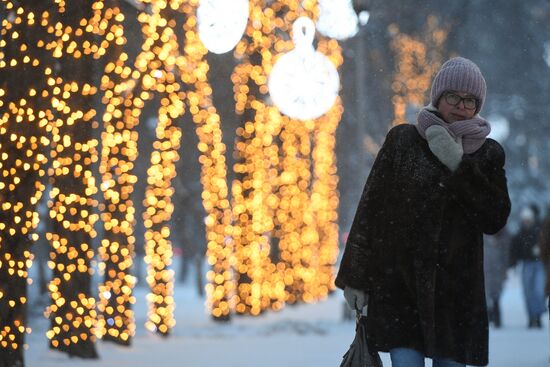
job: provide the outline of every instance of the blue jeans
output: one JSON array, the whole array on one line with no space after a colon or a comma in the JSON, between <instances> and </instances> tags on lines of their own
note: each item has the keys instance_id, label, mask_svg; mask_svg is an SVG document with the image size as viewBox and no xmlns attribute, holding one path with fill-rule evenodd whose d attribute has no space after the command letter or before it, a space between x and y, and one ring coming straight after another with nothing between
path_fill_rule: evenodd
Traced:
<instances>
[{"instance_id":1,"label":"blue jeans","mask_svg":"<svg viewBox=\"0 0 550 367\"><path fill-rule=\"evenodd\" d=\"M544 287L545 289L546 273L542 261L538 260L536 261L524 261L522 269L522 282L524 295L529 318L536 318L541 316L546 310Z\"/></svg>"},{"instance_id":2,"label":"blue jeans","mask_svg":"<svg viewBox=\"0 0 550 367\"><path fill-rule=\"evenodd\" d=\"M392 363L392 367L424 367L424 355L416 350L407 348L395 348L390 350L390 355ZM466 365L447 359L433 358L433 367L466 367Z\"/></svg>"}]
</instances>

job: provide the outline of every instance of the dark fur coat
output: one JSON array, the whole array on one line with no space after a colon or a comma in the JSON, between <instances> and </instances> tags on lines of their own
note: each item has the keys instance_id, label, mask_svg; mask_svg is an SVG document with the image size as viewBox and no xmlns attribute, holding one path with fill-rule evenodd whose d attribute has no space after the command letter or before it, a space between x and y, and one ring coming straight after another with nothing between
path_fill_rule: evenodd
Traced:
<instances>
[{"instance_id":1,"label":"dark fur coat","mask_svg":"<svg viewBox=\"0 0 550 367\"><path fill-rule=\"evenodd\" d=\"M543 223L539 240L540 251L540 255L541 259L545 265L546 269L546 285L545 287L546 295L550 296L550 215ZM549 300L549 309L550 307L550 298Z\"/></svg>"},{"instance_id":2,"label":"dark fur coat","mask_svg":"<svg viewBox=\"0 0 550 367\"><path fill-rule=\"evenodd\" d=\"M413 125L400 125L391 129L375 161L364 189L346 245L336 282L339 289L348 286L364 290L370 295L367 321L369 342L374 350L383 351L398 347L406 347L419 350L429 357L447 358L470 365L486 365L488 361L488 324L484 288L483 257L483 233L494 234L505 225L510 211L510 204L504 168L505 156L502 148L495 140L487 139L481 148L472 154L465 154L457 170L453 173L432 154L426 140L421 137Z\"/></svg>"}]
</instances>

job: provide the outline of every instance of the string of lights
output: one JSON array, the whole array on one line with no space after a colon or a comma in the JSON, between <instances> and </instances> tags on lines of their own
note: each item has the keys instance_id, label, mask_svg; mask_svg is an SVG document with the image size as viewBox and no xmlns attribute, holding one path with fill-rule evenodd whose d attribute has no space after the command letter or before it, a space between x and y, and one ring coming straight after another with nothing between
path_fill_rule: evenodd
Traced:
<instances>
[{"instance_id":1,"label":"string of lights","mask_svg":"<svg viewBox=\"0 0 550 367\"><path fill-rule=\"evenodd\" d=\"M283 165L281 171L281 186L279 192L281 199L277 217L281 231L281 238L279 245L281 252L281 262L276 266L284 271L283 276L287 291L286 303L311 302L323 299L333 288L333 273L338 251L338 237L337 216L338 198L335 153L335 132L341 118L342 110L341 102L337 100L333 108L316 120L297 121L290 119L284 124L285 128L281 135L283 143ZM317 48L337 67L343 63L342 52L337 41L321 38L318 42Z\"/></svg>"},{"instance_id":2,"label":"string of lights","mask_svg":"<svg viewBox=\"0 0 550 367\"><path fill-rule=\"evenodd\" d=\"M303 260L306 251L304 246L315 246L309 241L304 241L303 235L311 229L316 230L314 213L311 212L309 193L311 182L311 137L315 124L313 120L301 121L291 119L285 116L282 130L280 136L282 151L282 158L280 168L280 183L277 194L281 200L277 209L276 222L278 229L280 259L277 267L281 274L285 287L285 301L290 304L301 302L304 292L304 282L308 278L303 276L306 269Z\"/></svg>"},{"instance_id":3,"label":"string of lights","mask_svg":"<svg viewBox=\"0 0 550 367\"><path fill-rule=\"evenodd\" d=\"M311 285L305 292L304 301L309 302L325 298L329 292L335 289L334 282L334 267L338 254L338 214L339 196L337 188L338 179L335 150L336 142L336 130L343 115L343 104L339 97L330 111L316 121L314 136L315 146L312 153L313 165L313 179L309 209L315 214L317 230L316 234L312 231L309 232L310 241L316 242L315 234L318 235L317 252L314 258L316 262L313 267L316 271L311 282L305 283ZM335 67L340 67L343 63L343 53L340 45L335 39L322 38L318 43L317 49L328 57Z\"/></svg>"},{"instance_id":4,"label":"string of lights","mask_svg":"<svg viewBox=\"0 0 550 367\"><path fill-rule=\"evenodd\" d=\"M141 12L138 19L143 24L142 29L145 40L136 62L136 67L141 78L140 82L143 89L140 98L158 95L160 100L157 116L156 136L150 161L151 165L147 172L147 184L144 203L146 209L143 215L144 225L146 229L145 238L147 273L147 281L151 289L147 297L149 306L147 329L166 336L175 324L173 314L174 308L173 291L174 273L169 267L172 261L172 246L169 239L170 231L169 225L174 206L171 200L174 191L170 181L176 176L175 163L179 158L178 152L181 138L181 129L173 122L185 114L185 93L181 92L177 77L178 70L185 61L179 50L177 37L174 31L177 25L174 17L181 8L182 1L173 0L171 1L147 1L150 5L150 13Z\"/></svg>"},{"instance_id":5,"label":"string of lights","mask_svg":"<svg viewBox=\"0 0 550 367\"><path fill-rule=\"evenodd\" d=\"M237 47L236 54L242 61L233 74L236 109L245 119L244 127L236 131L239 139L236 145L236 154L241 160L233 167L240 178L233 183L233 215L240 231L239 236L235 236L235 248L238 278L236 312L255 315L269 307L277 309L285 302L310 301L318 299L330 289L331 275L322 278L326 282L319 293L314 291L315 286L308 287L313 293L304 294L305 282L313 282L317 280L314 264L318 262L317 255L328 252L333 255L337 249L337 238L332 230L327 229L329 236L325 242L315 242L318 236L317 228L326 224L335 224L334 212L322 223L315 223L316 217L311 214L300 216L300 208L304 208L305 215L310 202L310 189L309 156L304 162L292 155L292 151L296 150L293 141L306 141L317 122L294 122L288 118L277 118L278 111L269 109L264 101L267 90L267 77L276 60L276 55L292 49L293 45L289 37L290 25L300 16L309 13L313 19L317 15L316 2L280 1L267 6L262 2L251 2L250 23L246 31L246 36ZM336 66L342 63L341 50L336 41L322 41L318 42L320 51L325 52ZM277 237L281 261L273 265L270 258L270 241L274 244L273 235ZM314 195L326 194L329 201L337 206L336 191L321 190ZM334 181L332 176L318 175L317 182ZM280 131L283 147L281 152L274 138ZM323 261L334 265L335 257L325 256ZM341 113L336 108L331 117L338 121ZM298 124L310 126L311 131L297 128ZM334 148L329 144L324 144L320 150ZM324 243L322 252L318 249L319 243ZM278 173L281 158L283 171ZM335 208L333 204L325 208ZM333 163L328 164L334 170Z\"/></svg>"},{"instance_id":6,"label":"string of lights","mask_svg":"<svg viewBox=\"0 0 550 367\"><path fill-rule=\"evenodd\" d=\"M247 167L253 174L253 178L242 185L238 180L233 183L232 190L234 203L232 213L236 225L230 226L229 207L226 197L225 172L223 153L224 147L221 143L221 132L216 134L219 117L215 112L210 100L211 88L206 82L207 63L198 61L190 62L193 55L197 61L202 57L197 51L197 37L193 30L196 20L190 15L196 2L182 8L188 19L185 30L186 38L186 65L203 65L195 68L193 73L184 67L180 67L180 75L184 83L196 86L186 96L195 124L206 121L215 122L211 129L207 129L206 133L214 134L217 143L210 142L203 128L197 128L200 141L199 148L203 153L209 153L200 157L203 170L202 181L205 186L203 193L203 203L208 214L206 219L208 244L208 259L213 268L207 275L210 283L207 289L210 295L208 303L215 318L223 319L227 317L232 306L232 292L234 287L228 265L232 265L242 272L243 278L248 277L254 279L251 283L240 281L235 304L237 312L256 314L269 307L280 308L285 300L284 285L276 266L269 259L270 251L269 240L274 227L272 217L273 210L277 205L278 199L269 186L269 182L276 182L279 149L276 144L269 143L279 132L280 127L272 126L265 129L263 125L277 120L278 112L272 107L267 108L263 102L251 103L256 109L258 118L251 124L245 124L245 129L239 129L238 134L245 134L251 130L255 132L250 144L237 144L237 151L242 148L250 155L252 164ZM260 89L267 94L266 73L261 68L255 70L251 77L260 80ZM254 199L246 198L246 205L239 205L240 192L251 189L255 190ZM147 235L146 241L155 246L163 241L162 236ZM253 159L259 156L270 156L270 163L266 165L262 159ZM239 251L243 237L247 242L248 249ZM158 170L150 169L149 179L153 176L160 177ZM204 183L213 181L217 186L213 191ZM206 179L208 172L212 175L217 174L217 180ZM141 66L150 65L155 56L149 56L147 65L144 61ZM158 331L158 324L151 322L148 327ZM239 306L238 299L244 299L245 307ZM262 12L261 7L256 7L258 17ZM243 208L253 214L244 216ZM238 173L242 166L236 165L234 170ZM150 294L150 299L164 299ZM232 248L236 249L235 256L230 255ZM152 2L147 2L152 5L153 13L156 5ZM154 41L146 48L151 50ZM148 207L147 212L157 213ZM146 198L146 203L156 201ZM162 269L164 269L166 261L162 261ZM251 154L254 150L258 151L257 155ZM150 272L148 279L154 279ZM150 75L162 75L157 72ZM153 163L160 160L153 158ZM171 9L178 8L172 4ZM145 223L148 224L146 212ZM209 171L209 167L217 167ZM231 235L235 241L231 243ZM196 81L204 82L198 85ZM156 317L157 322L162 318ZM301 9L297 6L293 9ZM139 67L139 61L135 64ZM218 207L213 206L217 202Z\"/></svg>"},{"instance_id":7,"label":"string of lights","mask_svg":"<svg viewBox=\"0 0 550 367\"><path fill-rule=\"evenodd\" d=\"M184 25L185 41L184 57L187 61L180 70L180 75L184 83L188 86L187 99L188 108L193 117L199 142L198 148L201 153L199 160L201 165L202 201L207 215L205 219L207 246L207 260L212 269L207 272L207 306L214 320L228 320L234 303L235 284L231 270L234 260L231 237L238 229L231 226L231 213L228 197L227 172L225 156L226 147L222 140L221 122L212 101L212 90L207 77L209 66L205 58L208 51L201 42L197 30L197 19L196 12L198 4L197 0L184 5L184 13L188 15Z\"/></svg>"},{"instance_id":8,"label":"string of lights","mask_svg":"<svg viewBox=\"0 0 550 367\"><path fill-rule=\"evenodd\" d=\"M274 235L279 238L278 245L280 258L277 264L277 277L274 284L284 287L284 302L292 304L302 301L304 293L304 282L308 280L304 275L308 266L305 262L304 255L309 254L304 246L308 245L304 240L304 234L314 227L314 217L308 212L309 204L309 192L311 181L311 135L315 124L313 120L307 120L301 121L283 115L282 130L279 137L282 145L281 153L282 157L279 167L279 186L276 193L280 201L277 209L276 222L277 230ZM297 2L287 2L291 16L280 14L284 19L288 19L285 31L290 35L291 26L301 15L307 15L315 20L318 15L317 2L302 2L303 9ZM291 42L285 42L286 47L295 47ZM280 57L284 52L276 52Z\"/></svg>"},{"instance_id":9,"label":"string of lights","mask_svg":"<svg viewBox=\"0 0 550 367\"><path fill-rule=\"evenodd\" d=\"M102 117L103 123L101 159L99 171L102 176L101 189L104 201L99 206L104 233L98 252L100 257L99 270L104 278L103 283L99 285L98 320L97 335L105 340L109 340L127 346L135 332L135 322L132 306L135 302L135 297L132 293L136 280L130 272L133 262L135 239L133 235L133 228L135 220L135 209L131 196L138 177L134 173L134 163L138 155L137 147L138 133L135 129L138 122L132 108L124 103L131 100L126 98L131 92L136 83L131 78L132 68L128 66L128 54L123 51L123 47L126 43L123 24L124 16L118 7L107 8L106 19L111 20L108 37L113 40L114 45L106 56L111 61L107 63L101 82L101 88L104 92L102 102L106 106Z\"/></svg>"},{"instance_id":10,"label":"string of lights","mask_svg":"<svg viewBox=\"0 0 550 367\"><path fill-rule=\"evenodd\" d=\"M324 119L299 121L283 116L267 100L267 77L278 55L292 49L289 25L301 15L315 16L315 1L285 1L267 5L260 1L253 2L246 39L239 44L236 53L243 61L233 75L237 111L243 114L245 122L239 130L236 151L241 160L234 168L240 178L232 183L233 205L229 205L225 162L219 116L212 104L205 48L197 38L195 13L198 2L142 0L149 5L139 16L145 40L133 69L127 66L127 53L115 51L117 58L107 64L101 83L104 104L101 164L103 203L99 207L105 235L99 250L105 282L100 286L98 335L127 344L135 329L131 308L134 279L129 273L135 240L132 228L135 212L130 196L137 178L132 172L137 153L137 133L135 129L145 103L155 98L159 103L155 142L149 170L145 206L147 280L152 290L148 297L151 306L147 327L164 335L174 326L173 273L169 268L172 256L169 223L173 210L171 181L174 177L181 133L175 122L185 113L185 102L196 125L200 143L203 191L202 197L207 216L208 260L212 268L208 275L208 304L215 319L226 319L233 307L239 313L257 315L267 309L280 309L286 302L311 301L328 292L331 275L317 277L333 264L332 256L322 256L334 248L335 199L335 172L332 137L342 109L332 109ZM56 13L41 13L40 26L48 36L37 47L57 60L76 60L72 69L45 68L47 91L43 96L51 109L43 123L50 139L42 142L51 147L50 190L50 218L54 220L53 231L46 236L52 245L50 266L55 274L49 287L54 301L47 311L53 326L47 333L53 347L73 353L77 345L93 345L94 337L90 332L96 325L95 301L89 293L90 262L94 255L89 243L96 234L93 227L98 218L94 211L98 204L92 197L98 192L90 167L97 159L97 141L83 124L96 129L95 113L88 103L98 92L91 82L71 79L76 68L106 55L110 46L121 47L124 43L123 16L118 8L106 8L101 1L89 2L94 15L75 17L74 24L57 16L77 13L72 4L56 1ZM186 15L184 56L180 54L175 31L177 22L170 12ZM319 49L328 54L339 52L338 43L319 40ZM72 295L70 285L76 279L86 284ZM281 260L272 261L274 246L279 246ZM318 153L311 157L312 132ZM177 77L190 88L183 93ZM88 346L87 356L95 356L95 350ZM328 126L324 131L317 126L322 120ZM330 213L319 217L318 211Z\"/></svg>"},{"instance_id":11,"label":"string of lights","mask_svg":"<svg viewBox=\"0 0 550 367\"><path fill-rule=\"evenodd\" d=\"M53 5L57 7L51 13L43 12L40 18L44 40L38 44L52 57L56 66L51 70L47 82L50 90L43 92L43 96L49 96L54 118L47 128L51 138L50 151L51 165L48 170L50 189L48 205L50 209L49 216L52 221L51 232L45 234L51 245L49 267L54 271L49 286L52 302L45 314L50 318L51 326L47 333L52 348L85 358L97 358L95 347L95 328L97 320L96 303L91 290L92 261L95 255L90 243L96 235L94 226L99 217L95 212L99 202L94 198L98 191L91 167L98 161L97 148L99 144L92 131L100 125L95 119L97 111L92 107L98 90L94 83L91 66L105 55L114 37L113 29L108 27L113 14L106 9L102 0L77 3L73 2L55 1Z\"/></svg>"},{"instance_id":12,"label":"string of lights","mask_svg":"<svg viewBox=\"0 0 550 367\"><path fill-rule=\"evenodd\" d=\"M309 209L314 215L316 219L316 231L311 230L304 235L304 242L313 244L313 256L306 273L308 277L303 298L304 302L311 302L326 298L329 292L335 289L334 282L334 267L338 254L338 211L339 197L337 188L338 180L335 150L336 139L335 134L343 112L342 102L339 98L336 103L329 112L318 120L314 134L315 146L312 153L313 159L313 178ZM335 53L341 56L340 50L335 48ZM307 259L309 254L303 257Z\"/></svg>"},{"instance_id":13,"label":"string of lights","mask_svg":"<svg viewBox=\"0 0 550 367\"><path fill-rule=\"evenodd\" d=\"M235 147L235 154L239 161L233 166L237 177L232 186L232 205L235 224L240 230L234 237L235 245L237 293L235 309L238 314L247 314L256 315L271 306L272 301L270 295L273 289L280 289L280 282L273 278L276 268L270 261L270 237L275 229L274 214L279 201L275 194L278 182L279 149L274 140L280 132L282 119L271 118L279 112L271 109L264 101L268 92L267 83L269 72L273 66L275 53L291 49L292 43L284 40L280 34L288 34L290 28L284 17L290 22L297 17L298 2L288 5L283 2L276 2L268 5L262 1L250 1L250 19L243 38L236 48L235 54L241 63L235 68L232 78L235 93L236 111L243 116L243 127L237 130L237 141ZM286 299L283 291L274 302L279 308Z\"/></svg>"},{"instance_id":14,"label":"string of lights","mask_svg":"<svg viewBox=\"0 0 550 367\"><path fill-rule=\"evenodd\" d=\"M34 233L39 221L37 205L45 189L41 179L45 174L44 166L48 163L44 151L49 141L44 135L46 127L53 118L51 111L44 107L41 91L47 88L46 79L47 67L40 61L41 51L36 46L40 33L35 32L39 27L37 16L44 7L41 3L22 5L10 0L1 0L0 11L3 15L0 26L0 173L2 177L0 184L0 201L2 209L0 217L0 360L7 365L19 365L23 363L23 351L26 347L24 334L32 332L26 323L27 285L33 282L28 276L28 270L32 263L31 243L39 237ZM12 85L24 85L24 88L13 88Z\"/></svg>"},{"instance_id":15,"label":"string of lights","mask_svg":"<svg viewBox=\"0 0 550 367\"><path fill-rule=\"evenodd\" d=\"M436 16L429 16L427 22L424 40L417 39L409 35L401 33L397 25L393 24L389 26L389 31L393 38L391 42L391 47L396 56L396 69L391 87L394 94L392 101L394 108L394 118L391 125L407 123L407 106L413 106L419 108L424 105L426 98L426 93L429 89L431 79L440 66L443 58L441 51L443 45L446 40L448 32L438 24Z\"/></svg>"}]
</instances>

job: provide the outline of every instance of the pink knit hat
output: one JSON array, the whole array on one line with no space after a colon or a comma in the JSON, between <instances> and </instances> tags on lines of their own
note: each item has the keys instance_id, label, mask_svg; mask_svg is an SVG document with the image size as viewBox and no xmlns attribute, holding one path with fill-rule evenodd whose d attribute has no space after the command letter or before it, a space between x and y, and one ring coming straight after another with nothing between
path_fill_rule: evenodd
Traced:
<instances>
[{"instance_id":1,"label":"pink knit hat","mask_svg":"<svg viewBox=\"0 0 550 367\"><path fill-rule=\"evenodd\" d=\"M443 92L448 91L466 92L474 96L478 99L478 105L476 110L476 114L481 110L486 94L486 83L478 66L470 60L462 57L455 57L444 63L434 79L431 91L431 104L436 107Z\"/></svg>"}]
</instances>

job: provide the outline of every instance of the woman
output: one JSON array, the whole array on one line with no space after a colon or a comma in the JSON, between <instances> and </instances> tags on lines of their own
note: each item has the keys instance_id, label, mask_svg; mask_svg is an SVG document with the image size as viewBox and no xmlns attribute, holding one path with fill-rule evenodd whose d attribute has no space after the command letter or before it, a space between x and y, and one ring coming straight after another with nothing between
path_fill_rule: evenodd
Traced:
<instances>
[{"instance_id":1,"label":"woman","mask_svg":"<svg viewBox=\"0 0 550 367\"><path fill-rule=\"evenodd\" d=\"M424 366L424 357L433 358L435 367L488 364L488 323L484 289L482 233L492 234L498 232L506 223L510 210L510 205L504 168L505 157L503 149L496 141L487 138L490 128L489 123L478 115L486 95L486 83L479 69L472 61L458 57L446 62L435 77L431 91L431 104L419 113L416 125L399 125L390 130L373 166L363 192L347 242L335 284L344 290L344 295L350 307L360 310L368 303L367 328L370 349L390 353L393 367L409 367Z\"/></svg>"},{"instance_id":2,"label":"woman","mask_svg":"<svg viewBox=\"0 0 550 367\"><path fill-rule=\"evenodd\" d=\"M548 298L550 295L550 212L542 225L542 227L539 241L540 249L540 256L545 266L546 270L545 293ZM549 302L548 307L550 310L550 297L547 301ZM550 314L549 317L550 320Z\"/></svg>"}]
</instances>

